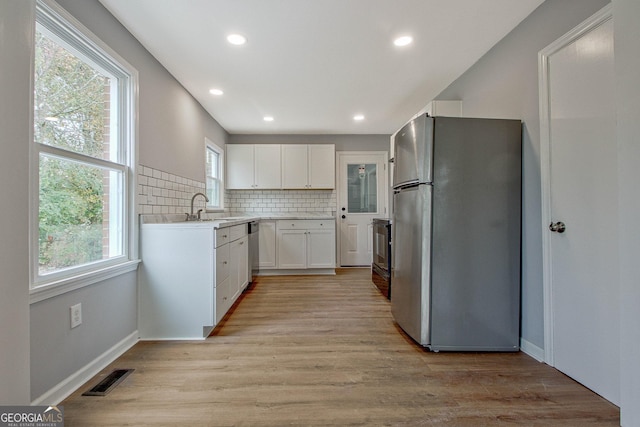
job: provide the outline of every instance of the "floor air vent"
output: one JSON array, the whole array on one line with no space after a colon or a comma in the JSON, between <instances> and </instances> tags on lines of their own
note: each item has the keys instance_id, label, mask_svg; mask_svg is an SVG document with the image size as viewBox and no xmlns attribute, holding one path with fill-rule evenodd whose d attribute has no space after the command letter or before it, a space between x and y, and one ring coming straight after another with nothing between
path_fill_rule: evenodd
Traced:
<instances>
[{"instance_id":1,"label":"floor air vent","mask_svg":"<svg viewBox=\"0 0 640 427\"><path fill-rule=\"evenodd\" d=\"M82 394L84 396L104 396L107 394L120 383L130 374L135 370L133 369L117 369L113 371L94 387Z\"/></svg>"}]
</instances>

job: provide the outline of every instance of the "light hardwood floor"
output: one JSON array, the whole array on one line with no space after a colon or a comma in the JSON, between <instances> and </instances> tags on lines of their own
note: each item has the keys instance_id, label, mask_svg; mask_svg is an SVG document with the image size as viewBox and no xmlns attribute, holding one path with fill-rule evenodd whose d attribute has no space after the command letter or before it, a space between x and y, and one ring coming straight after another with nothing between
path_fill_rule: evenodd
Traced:
<instances>
[{"instance_id":1,"label":"light hardwood floor","mask_svg":"<svg viewBox=\"0 0 640 427\"><path fill-rule=\"evenodd\" d=\"M63 402L66 426L149 426L168 425L191 426L378 425L401 426L426 425L470 426L519 425L562 426L619 426L619 409L547 365L538 362L523 353L431 353L414 344L393 322L389 304L374 286L367 269L340 270L336 276L260 277L207 340L200 342L140 342L92 380ZM114 368L134 368L135 372L105 397L82 397L81 393L90 388Z\"/></svg>"}]
</instances>

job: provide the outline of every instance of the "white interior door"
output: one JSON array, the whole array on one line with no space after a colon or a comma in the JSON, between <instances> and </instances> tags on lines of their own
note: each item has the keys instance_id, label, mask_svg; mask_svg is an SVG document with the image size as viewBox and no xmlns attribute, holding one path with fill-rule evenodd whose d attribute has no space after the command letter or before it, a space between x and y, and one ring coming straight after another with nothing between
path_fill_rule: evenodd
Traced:
<instances>
[{"instance_id":1,"label":"white interior door","mask_svg":"<svg viewBox=\"0 0 640 427\"><path fill-rule=\"evenodd\" d=\"M615 91L613 51L613 19L607 9L541 52L541 101L542 145L543 195L545 294L545 355L548 363L590 388L615 404L619 404L620 395L619 348L620 342L619 325L617 159L615 115Z\"/></svg>"},{"instance_id":2,"label":"white interior door","mask_svg":"<svg viewBox=\"0 0 640 427\"><path fill-rule=\"evenodd\" d=\"M343 152L338 154L338 210L340 261L340 266L370 266L372 261L372 221L374 217L387 217L387 189L388 185L387 168L387 152Z\"/></svg>"}]
</instances>

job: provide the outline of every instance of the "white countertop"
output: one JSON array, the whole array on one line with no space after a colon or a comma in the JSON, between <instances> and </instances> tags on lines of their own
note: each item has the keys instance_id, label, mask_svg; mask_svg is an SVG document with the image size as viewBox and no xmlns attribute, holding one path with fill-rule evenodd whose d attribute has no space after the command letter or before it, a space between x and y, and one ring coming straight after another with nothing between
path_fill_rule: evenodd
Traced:
<instances>
[{"instance_id":1,"label":"white countertop","mask_svg":"<svg viewBox=\"0 0 640 427\"><path fill-rule=\"evenodd\" d=\"M336 219L331 214L323 212L276 212L254 213L240 213L218 214L214 218L212 214L205 214L203 220L199 221L185 221L185 215L173 214L141 215L140 221L141 225L158 224L186 225L219 228L223 228L259 220L293 220L316 219Z\"/></svg>"}]
</instances>

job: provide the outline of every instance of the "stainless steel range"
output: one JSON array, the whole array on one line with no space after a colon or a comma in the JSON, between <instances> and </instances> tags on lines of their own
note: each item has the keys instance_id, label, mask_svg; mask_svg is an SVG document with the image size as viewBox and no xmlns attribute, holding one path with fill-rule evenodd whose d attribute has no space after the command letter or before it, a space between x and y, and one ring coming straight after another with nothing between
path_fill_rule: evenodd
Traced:
<instances>
[{"instance_id":1,"label":"stainless steel range","mask_svg":"<svg viewBox=\"0 0 640 427\"><path fill-rule=\"evenodd\" d=\"M387 219L377 218L373 220L373 252L372 275L372 280L386 298L391 299L391 222Z\"/></svg>"}]
</instances>

